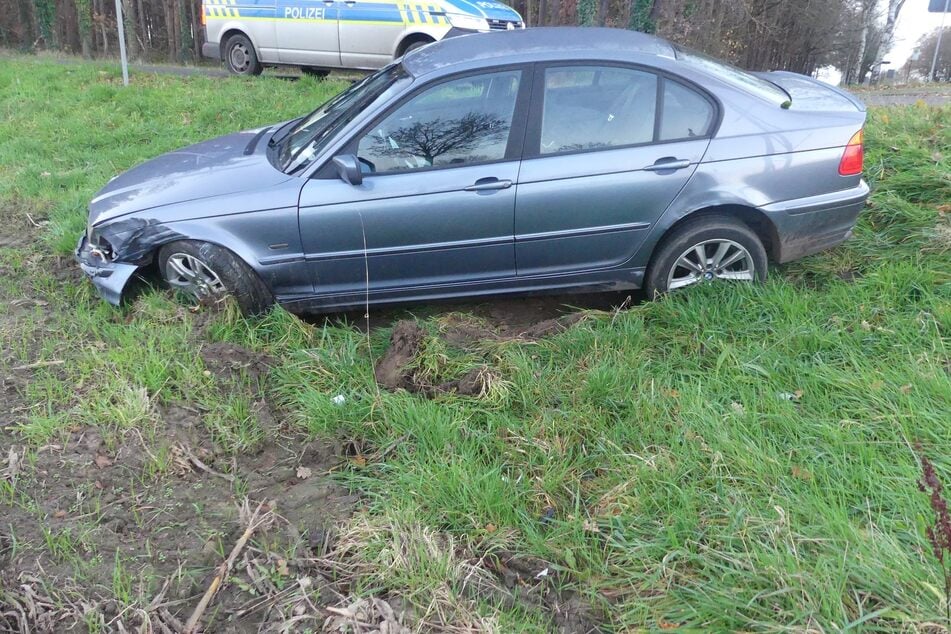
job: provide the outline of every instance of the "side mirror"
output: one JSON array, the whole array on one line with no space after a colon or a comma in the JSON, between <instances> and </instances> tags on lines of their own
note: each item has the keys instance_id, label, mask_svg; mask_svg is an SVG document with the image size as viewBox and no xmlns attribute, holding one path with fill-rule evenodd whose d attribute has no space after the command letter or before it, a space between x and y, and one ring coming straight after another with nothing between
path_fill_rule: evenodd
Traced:
<instances>
[{"instance_id":1,"label":"side mirror","mask_svg":"<svg viewBox=\"0 0 951 634\"><path fill-rule=\"evenodd\" d=\"M358 158L354 155L342 155L336 156L332 159L333 163L337 170L339 177L345 182L354 186L362 184L363 180L363 175Z\"/></svg>"}]
</instances>

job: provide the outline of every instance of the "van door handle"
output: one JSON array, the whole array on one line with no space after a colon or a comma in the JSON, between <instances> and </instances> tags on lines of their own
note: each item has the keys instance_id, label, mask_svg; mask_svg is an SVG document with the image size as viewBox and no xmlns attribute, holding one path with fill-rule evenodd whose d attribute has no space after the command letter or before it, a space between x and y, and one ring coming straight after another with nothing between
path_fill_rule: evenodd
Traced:
<instances>
[{"instance_id":1,"label":"van door handle","mask_svg":"<svg viewBox=\"0 0 951 634\"><path fill-rule=\"evenodd\" d=\"M691 161L687 159L678 159L671 157L665 157L660 159L659 159L653 164L642 168L646 171L652 171L656 172L665 171L674 171L686 168L691 165Z\"/></svg>"},{"instance_id":2,"label":"van door handle","mask_svg":"<svg viewBox=\"0 0 951 634\"><path fill-rule=\"evenodd\" d=\"M476 191L474 192L506 189L512 186L512 181L507 179L503 180L493 177L478 179L474 184L464 188L465 191Z\"/></svg>"},{"instance_id":3,"label":"van door handle","mask_svg":"<svg viewBox=\"0 0 951 634\"><path fill-rule=\"evenodd\" d=\"M326 5L324 6L331 7L335 2L335 0L323 0L323 3Z\"/></svg>"}]
</instances>

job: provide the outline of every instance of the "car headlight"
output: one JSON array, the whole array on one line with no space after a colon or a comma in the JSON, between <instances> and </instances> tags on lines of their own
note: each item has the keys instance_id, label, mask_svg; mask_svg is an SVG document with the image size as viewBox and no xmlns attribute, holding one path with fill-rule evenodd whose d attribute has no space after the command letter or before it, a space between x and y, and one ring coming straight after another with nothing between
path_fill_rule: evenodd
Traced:
<instances>
[{"instance_id":1,"label":"car headlight","mask_svg":"<svg viewBox=\"0 0 951 634\"><path fill-rule=\"evenodd\" d=\"M98 232L96 228L91 225L87 224L87 242L92 252L98 257L103 260L112 260L114 253L112 245Z\"/></svg>"},{"instance_id":2,"label":"car headlight","mask_svg":"<svg viewBox=\"0 0 951 634\"><path fill-rule=\"evenodd\" d=\"M481 31L489 31L490 28L486 19L469 15L461 14L447 14L446 16L452 27L466 30Z\"/></svg>"}]
</instances>

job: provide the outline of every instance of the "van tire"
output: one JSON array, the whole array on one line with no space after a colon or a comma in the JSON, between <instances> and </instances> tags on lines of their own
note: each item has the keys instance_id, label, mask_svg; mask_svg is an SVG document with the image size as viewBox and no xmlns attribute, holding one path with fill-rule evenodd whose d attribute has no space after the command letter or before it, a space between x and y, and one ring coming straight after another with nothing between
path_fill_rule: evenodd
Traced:
<instances>
[{"instance_id":1,"label":"van tire","mask_svg":"<svg viewBox=\"0 0 951 634\"><path fill-rule=\"evenodd\" d=\"M405 47L400 54L399 57L403 57L413 50L420 48L435 41L431 39L427 38L425 39L419 39L408 44Z\"/></svg>"},{"instance_id":2,"label":"van tire","mask_svg":"<svg viewBox=\"0 0 951 634\"><path fill-rule=\"evenodd\" d=\"M331 71L327 69L318 67L308 66L301 66L301 72L305 75L313 77L316 79L323 79L329 76Z\"/></svg>"},{"instance_id":3,"label":"van tire","mask_svg":"<svg viewBox=\"0 0 951 634\"><path fill-rule=\"evenodd\" d=\"M238 75L252 76L261 74L263 67L260 62L253 45L247 36L239 33L232 36L226 41L222 56L226 66L230 73Z\"/></svg>"}]
</instances>

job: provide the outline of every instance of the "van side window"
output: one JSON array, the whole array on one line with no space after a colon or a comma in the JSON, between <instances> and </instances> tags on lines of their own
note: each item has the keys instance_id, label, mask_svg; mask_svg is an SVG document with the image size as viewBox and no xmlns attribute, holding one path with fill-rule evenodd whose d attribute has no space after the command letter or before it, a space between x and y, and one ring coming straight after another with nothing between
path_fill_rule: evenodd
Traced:
<instances>
[{"instance_id":1,"label":"van side window","mask_svg":"<svg viewBox=\"0 0 951 634\"><path fill-rule=\"evenodd\" d=\"M660 140L664 141L704 136L708 134L715 118L715 111L713 106L707 98L677 82L666 80L664 84L664 92L663 109L660 128Z\"/></svg>"},{"instance_id":2,"label":"van side window","mask_svg":"<svg viewBox=\"0 0 951 634\"><path fill-rule=\"evenodd\" d=\"M545 72L540 154L547 154L649 143L653 141L658 80L656 75L638 70L605 66L571 66L548 68Z\"/></svg>"},{"instance_id":3,"label":"van side window","mask_svg":"<svg viewBox=\"0 0 951 634\"><path fill-rule=\"evenodd\" d=\"M507 71L457 79L439 84L415 96L373 127L358 143L358 156L365 165L372 165L372 173L395 172L500 160L505 156L522 71Z\"/></svg>"}]
</instances>

